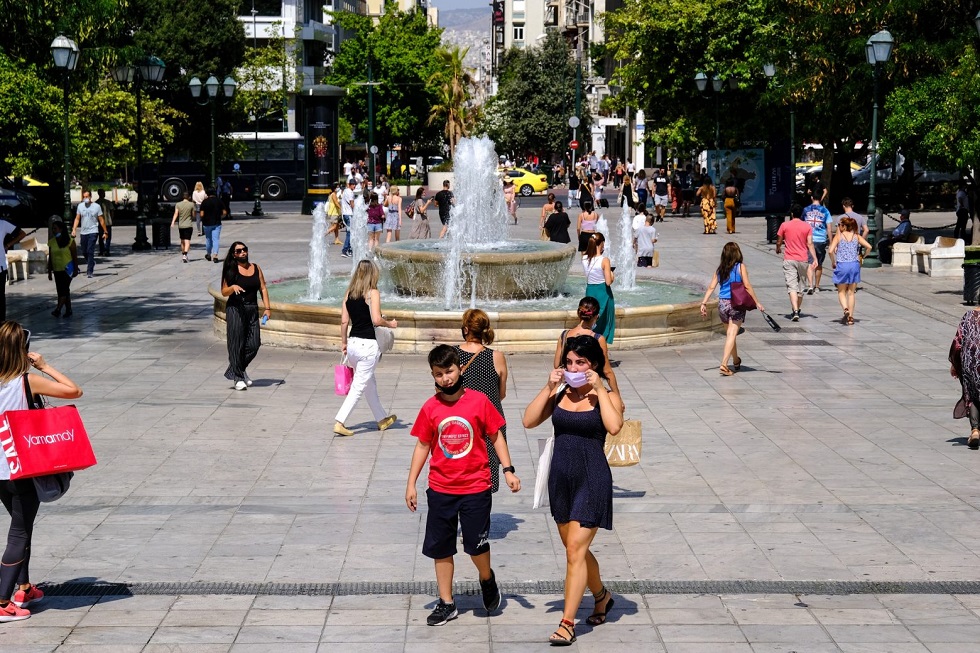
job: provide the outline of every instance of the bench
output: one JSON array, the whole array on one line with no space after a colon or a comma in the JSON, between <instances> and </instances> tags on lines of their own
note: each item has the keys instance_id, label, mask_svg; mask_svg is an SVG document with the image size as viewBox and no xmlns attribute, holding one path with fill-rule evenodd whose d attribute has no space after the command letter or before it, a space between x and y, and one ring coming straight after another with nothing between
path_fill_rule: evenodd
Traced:
<instances>
[{"instance_id":1,"label":"bench","mask_svg":"<svg viewBox=\"0 0 980 653\"><path fill-rule=\"evenodd\" d=\"M912 251L914 245L924 245L924 238L920 236L913 242L897 242L892 244L892 267L913 271L914 265L914 257Z\"/></svg>"},{"instance_id":2,"label":"bench","mask_svg":"<svg viewBox=\"0 0 980 653\"><path fill-rule=\"evenodd\" d=\"M28 267L29 259L27 250L11 250L6 253L6 259L8 271L7 282L9 284L21 279L26 279L28 276Z\"/></svg>"},{"instance_id":3,"label":"bench","mask_svg":"<svg viewBox=\"0 0 980 653\"><path fill-rule=\"evenodd\" d=\"M912 246L912 252L915 258L915 271L927 274L932 277L957 277L962 278L963 274L962 266L965 258L965 243L963 239L957 239L946 237L938 237L935 242L928 245L921 244Z\"/></svg>"}]
</instances>

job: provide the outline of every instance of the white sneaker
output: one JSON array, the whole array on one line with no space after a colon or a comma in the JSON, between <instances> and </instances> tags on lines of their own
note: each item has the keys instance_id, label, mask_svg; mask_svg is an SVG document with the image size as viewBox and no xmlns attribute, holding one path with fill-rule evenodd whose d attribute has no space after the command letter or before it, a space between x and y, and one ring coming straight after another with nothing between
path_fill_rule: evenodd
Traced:
<instances>
[{"instance_id":1,"label":"white sneaker","mask_svg":"<svg viewBox=\"0 0 980 653\"><path fill-rule=\"evenodd\" d=\"M247 374L245 374L244 378L247 386L250 387L253 385L253 382Z\"/></svg>"},{"instance_id":2,"label":"white sneaker","mask_svg":"<svg viewBox=\"0 0 980 653\"><path fill-rule=\"evenodd\" d=\"M237 381L235 385L235 389L239 391L243 391L247 389L247 384L243 381Z\"/></svg>"}]
</instances>

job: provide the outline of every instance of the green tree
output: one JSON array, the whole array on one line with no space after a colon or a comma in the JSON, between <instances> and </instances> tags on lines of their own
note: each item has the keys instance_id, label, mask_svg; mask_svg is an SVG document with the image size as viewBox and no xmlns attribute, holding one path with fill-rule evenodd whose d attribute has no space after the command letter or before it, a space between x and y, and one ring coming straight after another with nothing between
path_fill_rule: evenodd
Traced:
<instances>
[{"instance_id":1,"label":"green tree","mask_svg":"<svg viewBox=\"0 0 980 653\"><path fill-rule=\"evenodd\" d=\"M14 61L0 52L0 124L4 125L0 139L0 176L32 174L51 179L62 165L63 145L63 123L62 92L44 79L34 65Z\"/></svg>"},{"instance_id":2,"label":"green tree","mask_svg":"<svg viewBox=\"0 0 980 653\"><path fill-rule=\"evenodd\" d=\"M576 91L576 67L567 43L559 34L551 32L540 46L526 49L513 49L506 53L500 67L497 96L486 104L481 130L494 139L500 149L528 154L535 153L546 159L564 151L571 136L567 122L569 117L574 114ZM588 133L591 123L591 115L583 103L583 114L580 118L579 134Z\"/></svg>"},{"instance_id":3,"label":"green tree","mask_svg":"<svg viewBox=\"0 0 980 653\"><path fill-rule=\"evenodd\" d=\"M334 24L353 35L343 42L325 82L347 88L347 93L341 102L341 113L353 125L359 140L365 140L369 129L367 71L369 64L372 72L375 140L382 152L396 143L415 145L432 141L441 130L425 123L435 100L435 88L429 86L428 81L437 68L435 53L440 46L441 30L430 26L424 11L400 12L393 2L387 2L385 14L375 23L368 17L344 12L332 13Z\"/></svg>"},{"instance_id":4,"label":"green tree","mask_svg":"<svg viewBox=\"0 0 980 653\"><path fill-rule=\"evenodd\" d=\"M437 99L431 109L427 124L444 123L444 129L449 151L450 159L454 158L455 148L460 139L469 134L473 121L468 107L473 83L471 74L465 69L464 60L470 48L461 50L457 45L450 49L441 48L435 52L438 68L429 78L428 83L430 87L435 87Z\"/></svg>"}]
</instances>

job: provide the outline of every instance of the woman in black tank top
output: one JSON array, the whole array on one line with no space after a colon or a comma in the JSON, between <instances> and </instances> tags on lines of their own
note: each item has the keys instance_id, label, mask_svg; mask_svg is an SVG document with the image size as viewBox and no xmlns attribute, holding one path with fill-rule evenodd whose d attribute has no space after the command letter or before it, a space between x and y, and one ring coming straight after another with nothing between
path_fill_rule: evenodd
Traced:
<instances>
[{"instance_id":1,"label":"woman in black tank top","mask_svg":"<svg viewBox=\"0 0 980 653\"><path fill-rule=\"evenodd\" d=\"M371 261L361 260L356 267L342 305L341 334L342 350L347 359L347 365L355 370L350 390L335 418L334 434L350 436L355 434L345 426L345 422L363 394L366 399L377 423L379 432L390 427L397 419L395 415L386 415L378 394L375 376L375 368L382 355L375 334L375 326L385 326L392 329L397 328L397 320L387 320L381 315L380 294L377 288L379 270Z\"/></svg>"},{"instance_id":2,"label":"woman in black tank top","mask_svg":"<svg viewBox=\"0 0 980 653\"><path fill-rule=\"evenodd\" d=\"M229 365L224 376L235 383L235 390L245 390L253 384L246 372L247 367L255 357L261 344L258 304L258 293L262 294L264 307L263 320L271 316L270 301L263 274L258 265L249 262L248 247L239 240L231 245L226 256L222 272L222 295L227 298L226 313L226 337L229 359Z\"/></svg>"}]
</instances>

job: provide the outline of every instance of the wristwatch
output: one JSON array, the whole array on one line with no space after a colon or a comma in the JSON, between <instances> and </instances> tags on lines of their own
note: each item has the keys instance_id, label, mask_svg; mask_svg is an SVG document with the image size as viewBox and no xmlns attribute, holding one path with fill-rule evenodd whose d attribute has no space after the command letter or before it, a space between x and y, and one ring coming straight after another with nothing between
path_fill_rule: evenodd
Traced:
<instances>
[{"instance_id":1,"label":"wristwatch","mask_svg":"<svg viewBox=\"0 0 980 653\"><path fill-rule=\"evenodd\" d=\"M514 466L507 466L502 469L503 473L515 473L515 469Z\"/></svg>"}]
</instances>

